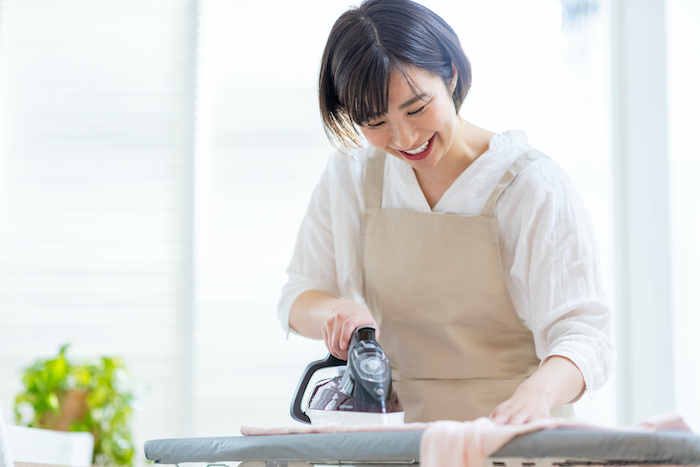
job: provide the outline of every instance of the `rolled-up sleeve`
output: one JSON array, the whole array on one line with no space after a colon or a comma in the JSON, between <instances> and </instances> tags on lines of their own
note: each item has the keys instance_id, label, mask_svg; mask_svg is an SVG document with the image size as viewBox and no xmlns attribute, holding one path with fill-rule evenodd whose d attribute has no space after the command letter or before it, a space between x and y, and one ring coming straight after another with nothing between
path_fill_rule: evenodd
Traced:
<instances>
[{"instance_id":1,"label":"rolled-up sleeve","mask_svg":"<svg viewBox=\"0 0 700 467\"><path fill-rule=\"evenodd\" d=\"M609 337L610 319L610 312L608 307L589 302L573 308L556 319L546 328L538 332L538 339L546 353L544 360L549 357L557 355L568 358L578 366L583 376L589 396L593 395L608 379L613 369L613 348Z\"/></svg>"}]
</instances>

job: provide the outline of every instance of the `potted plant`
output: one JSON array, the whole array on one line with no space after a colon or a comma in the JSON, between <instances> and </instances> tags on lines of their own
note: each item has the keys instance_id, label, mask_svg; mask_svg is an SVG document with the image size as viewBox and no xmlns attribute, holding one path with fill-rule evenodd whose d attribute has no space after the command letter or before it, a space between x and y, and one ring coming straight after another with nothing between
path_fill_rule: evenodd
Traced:
<instances>
[{"instance_id":1,"label":"potted plant","mask_svg":"<svg viewBox=\"0 0 700 467\"><path fill-rule=\"evenodd\" d=\"M39 361L22 371L22 380L25 390L16 397L14 408L16 422L23 426L70 431L88 431L94 435L95 443L93 463L97 465L132 465L134 450L129 424L133 408L134 396L128 385L126 368L118 357L103 357L91 362L75 363L66 358L69 344L62 346L57 357Z\"/></svg>"}]
</instances>

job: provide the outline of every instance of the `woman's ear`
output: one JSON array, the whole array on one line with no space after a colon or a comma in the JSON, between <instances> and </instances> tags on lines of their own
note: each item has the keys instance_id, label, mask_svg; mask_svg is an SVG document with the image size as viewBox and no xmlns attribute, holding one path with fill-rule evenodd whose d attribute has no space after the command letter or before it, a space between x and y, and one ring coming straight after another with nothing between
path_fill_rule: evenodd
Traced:
<instances>
[{"instance_id":1,"label":"woman's ear","mask_svg":"<svg viewBox=\"0 0 700 467\"><path fill-rule=\"evenodd\" d=\"M452 80L450 84L450 94L454 93L458 80L458 72L454 62L451 63L452 73L453 75Z\"/></svg>"}]
</instances>

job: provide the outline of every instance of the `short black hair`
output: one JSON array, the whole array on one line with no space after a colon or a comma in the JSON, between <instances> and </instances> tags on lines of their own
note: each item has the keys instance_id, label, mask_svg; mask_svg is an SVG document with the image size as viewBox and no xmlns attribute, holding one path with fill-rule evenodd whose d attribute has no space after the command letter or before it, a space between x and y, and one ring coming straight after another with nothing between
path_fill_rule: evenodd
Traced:
<instances>
[{"instance_id":1,"label":"short black hair","mask_svg":"<svg viewBox=\"0 0 700 467\"><path fill-rule=\"evenodd\" d=\"M366 0L358 6L343 13L335 23L329 35L323 54L319 76L319 104L325 131L332 143L346 146L350 143L360 144L357 126L386 113L388 108L389 81L393 71L398 71L407 78L406 67L411 66L423 69L442 78L448 87L453 81L453 64L457 72L458 78L452 97L457 113L460 108L471 86L471 66L453 29L439 16L427 8L411 0Z\"/></svg>"}]
</instances>

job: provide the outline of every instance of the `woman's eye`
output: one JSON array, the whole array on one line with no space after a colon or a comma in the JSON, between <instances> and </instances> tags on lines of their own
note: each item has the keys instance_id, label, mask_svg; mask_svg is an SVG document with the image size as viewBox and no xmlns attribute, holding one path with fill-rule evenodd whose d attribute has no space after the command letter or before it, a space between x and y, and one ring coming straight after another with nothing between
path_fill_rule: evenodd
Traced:
<instances>
[{"instance_id":1,"label":"woman's eye","mask_svg":"<svg viewBox=\"0 0 700 467\"><path fill-rule=\"evenodd\" d=\"M371 129L375 129L382 125L385 122L379 122L375 124L366 123L367 128Z\"/></svg>"},{"instance_id":2,"label":"woman's eye","mask_svg":"<svg viewBox=\"0 0 700 467\"><path fill-rule=\"evenodd\" d=\"M417 115L423 112L427 106L427 104L426 104L419 109L415 111L411 112L409 112L409 115L414 116L412 115Z\"/></svg>"}]
</instances>

